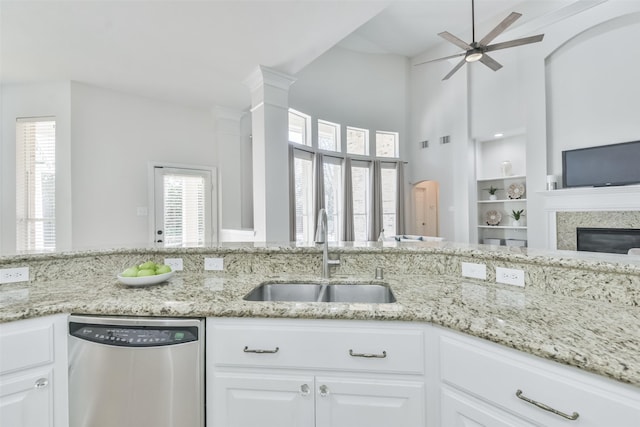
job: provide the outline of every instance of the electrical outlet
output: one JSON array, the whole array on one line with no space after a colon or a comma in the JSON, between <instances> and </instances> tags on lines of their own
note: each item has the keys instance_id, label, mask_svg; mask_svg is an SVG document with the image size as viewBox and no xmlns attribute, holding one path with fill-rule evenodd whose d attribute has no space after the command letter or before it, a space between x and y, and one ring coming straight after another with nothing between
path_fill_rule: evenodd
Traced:
<instances>
[{"instance_id":1,"label":"electrical outlet","mask_svg":"<svg viewBox=\"0 0 640 427\"><path fill-rule=\"evenodd\" d=\"M182 258L165 258L164 260L164 264L169 266L170 268L171 266L172 271L182 271L183 269L183 262Z\"/></svg>"},{"instance_id":2,"label":"electrical outlet","mask_svg":"<svg viewBox=\"0 0 640 427\"><path fill-rule=\"evenodd\" d=\"M204 263L204 269L207 271L222 271L223 269L223 258L205 258Z\"/></svg>"},{"instance_id":3,"label":"electrical outlet","mask_svg":"<svg viewBox=\"0 0 640 427\"><path fill-rule=\"evenodd\" d=\"M16 268L12 268L0 269L0 283L9 283L22 282L29 281L29 267L20 267Z\"/></svg>"},{"instance_id":4,"label":"electrical outlet","mask_svg":"<svg viewBox=\"0 0 640 427\"><path fill-rule=\"evenodd\" d=\"M511 269L499 267L496 267L496 282L506 284L523 287L525 286L524 275L524 271L517 269Z\"/></svg>"},{"instance_id":5,"label":"electrical outlet","mask_svg":"<svg viewBox=\"0 0 640 427\"><path fill-rule=\"evenodd\" d=\"M466 277L479 279L486 280L486 264L471 263L463 262L461 264L461 273L463 277Z\"/></svg>"}]
</instances>

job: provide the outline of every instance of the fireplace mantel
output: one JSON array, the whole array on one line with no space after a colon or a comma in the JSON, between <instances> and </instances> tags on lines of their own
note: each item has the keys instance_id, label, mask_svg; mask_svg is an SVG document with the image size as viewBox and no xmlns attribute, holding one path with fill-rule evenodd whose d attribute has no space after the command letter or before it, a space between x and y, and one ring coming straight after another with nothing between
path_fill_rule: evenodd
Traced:
<instances>
[{"instance_id":1,"label":"fireplace mantel","mask_svg":"<svg viewBox=\"0 0 640 427\"><path fill-rule=\"evenodd\" d=\"M546 215L547 249L558 249L557 212L595 212L610 211L614 212L635 211L640 211L640 185L627 186L562 189L558 190L537 192L542 196L544 209Z\"/></svg>"}]
</instances>

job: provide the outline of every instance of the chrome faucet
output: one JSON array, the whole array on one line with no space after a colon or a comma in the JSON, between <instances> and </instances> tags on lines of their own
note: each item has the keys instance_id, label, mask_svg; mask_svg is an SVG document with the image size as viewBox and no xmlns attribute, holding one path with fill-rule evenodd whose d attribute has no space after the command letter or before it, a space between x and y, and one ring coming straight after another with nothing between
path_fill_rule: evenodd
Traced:
<instances>
[{"instance_id":1,"label":"chrome faucet","mask_svg":"<svg viewBox=\"0 0 640 427\"><path fill-rule=\"evenodd\" d=\"M330 276L329 268L331 265L336 266L340 264L340 260L330 260L328 254L328 233L327 216L326 211L323 207L318 214L318 222L315 237L315 244L323 244L322 278L329 278Z\"/></svg>"}]
</instances>

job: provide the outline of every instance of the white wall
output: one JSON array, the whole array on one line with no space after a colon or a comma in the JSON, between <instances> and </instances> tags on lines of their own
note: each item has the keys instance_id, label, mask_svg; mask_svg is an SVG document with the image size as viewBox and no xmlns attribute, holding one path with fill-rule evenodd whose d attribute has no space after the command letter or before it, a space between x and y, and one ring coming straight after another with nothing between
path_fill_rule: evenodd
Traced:
<instances>
[{"instance_id":1,"label":"white wall","mask_svg":"<svg viewBox=\"0 0 640 427\"><path fill-rule=\"evenodd\" d=\"M408 183L411 172L409 125L409 63L407 57L396 55L361 53L340 47L335 47L322 55L296 75L297 80L289 89L289 106L311 116L313 121L312 134L317 136L316 120L321 119L341 124L342 138L346 136L346 125L369 130L370 139L375 140L375 130L399 132L400 158L409 162L406 168L405 194L409 197L411 193ZM411 208L410 201L405 200L405 223L410 227Z\"/></svg>"},{"instance_id":2,"label":"white wall","mask_svg":"<svg viewBox=\"0 0 640 427\"><path fill-rule=\"evenodd\" d=\"M561 151L569 149L631 141L640 139L640 121L638 103L640 96L640 87L638 83L640 50L638 43L640 35L640 12L611 19L588 29L567 42L549 56L546 61L548 148L548 174L562 174Z\"/></svg>"},{"instance_id":3,"label":"white wall","mask_svg":"<svg viewBox=\"0 0 640 427\"><path fill-rule=\"evenodd\" d=\"M3 85L2 90L2 129L0 149L0 160L1 164L0 179L1 183L0 190L1 210L0 253L15 253L16 241L16 195L15 191L16 185L15 174L16 118L29 117L56 116L56 230L57 246L59 250L69 250L72 245L71 179L70 154L71 147L70 126L70 101L69 82L26 85Z\"/></svg>"},{"instance_id":4,"label":"white wall","mask_svg":"<svg viewBox=\"0 0 640 427\"><path fill-rule=\"evenodd\" d=\"M139 245L149 242L149 223L151 216L137 216L137 208L148 206L147 166L149 161L170 163L217 166L217 157L213 120L209 111L187 108L111 91L78 83L71 84L72 149L71 165L73 204L73 247L78 248L101 246Z\"/></svg>"},{"instance_id":5,"label":"white wall","mask_svg":"<svg viewBox=\"0 0 640 427\"><path fill-rule=\"evenodd\" d=\"M524 131L526 148L528 236L530 247L546 247L547 224L544 213L542 196L536 192L544 191L547 173L559 174L561 170L560 156L563 149L627 141L640 139L640 128L635 101L640 95L636 72L640 64L640 49L635 41L640 37L640 2L608 1L574 15L545 16L529 25L530 34L504 34L504 40L539 33L546 34L543 42L490 54L505 67L495 73L476 63L462 69L448 81L438 82L454 64L446 61L415 68L412 74L412 122L410 138L415 141L429 139L430 147L424 150L414 149L412 159L412 180L433 179L441 182L441 234L449 239L466 241L470 236L461 236L458 230L469 226L461 211L475 211L469 204L474 174L460 171L460 165L468 165L475 155L474 150L464 151L464 140L457 150L438 145L437 136L457 132L460 136L467 127L471 139L486 139L498 131L513 134ZM439 56L433 53L412 59L417 62ZM448 215L456 219L447 225ZM468 78L462 73L471 67ZM467 180L461 183L461 176L466 176ZM462 199L458 194L465 194L468 198Z\"/></svg>"},{"instance_id":6,"label":"white wall","mask_svg":"<svg viewBox=\"0 0 640 427\"><path fill-rule=\"evenodd\" d=\"M407 129L408 107L407 89L408 85L408 60L404 56L360 53L339 47L334 47L321 56L296 75L297 80L289 89L289 107L310 115L315 119L321 119L342 124L370 130L370 136L374 130L396 131L400 133L401 157L406 160L406 145L409 140Z\"/></svg>"},{"instance_id":7,"label":"white wall","mask_svg":"<svg viewBox=\"0 0 640 427\"><path fill-rule=\"evenodd\" d=\"M462 68L446 82L441 80L454 66L456 62L444 61L415 67L411 71L411 144L409 149L411 177L409 181L416 183L425 180L431 180L439 182L439 235L451 241L467 241L469 220L467 176L473 173L473 158L469 158L467 154L470 142L468 134L467 69ZM441 145L440 140L441 136L450 136L450 143ZM417 142L429 140L429 148L422 149ZM431 57L439 53L432 53L427 56ZM420 62L421 58L414 61Z\"/></svg>"}]
</instances>

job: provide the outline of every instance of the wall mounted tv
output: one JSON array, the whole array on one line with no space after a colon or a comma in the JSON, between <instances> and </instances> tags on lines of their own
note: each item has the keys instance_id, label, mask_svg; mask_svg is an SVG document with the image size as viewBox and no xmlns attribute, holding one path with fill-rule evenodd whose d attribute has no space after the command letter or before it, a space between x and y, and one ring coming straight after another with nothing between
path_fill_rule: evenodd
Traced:
<instances>
[{"instance_id":1,"label":"wall mounted tv","mask_svg":"<svg viewBox=\"0 0 640 427\"><path fill-rule=\"evenodd\" d=\"M563 175L562 181L565 188L590 186L609 186L626 185L640 183L640 141L629 142L563 151L562 155Z\"/></svg>"}]
</instances>

